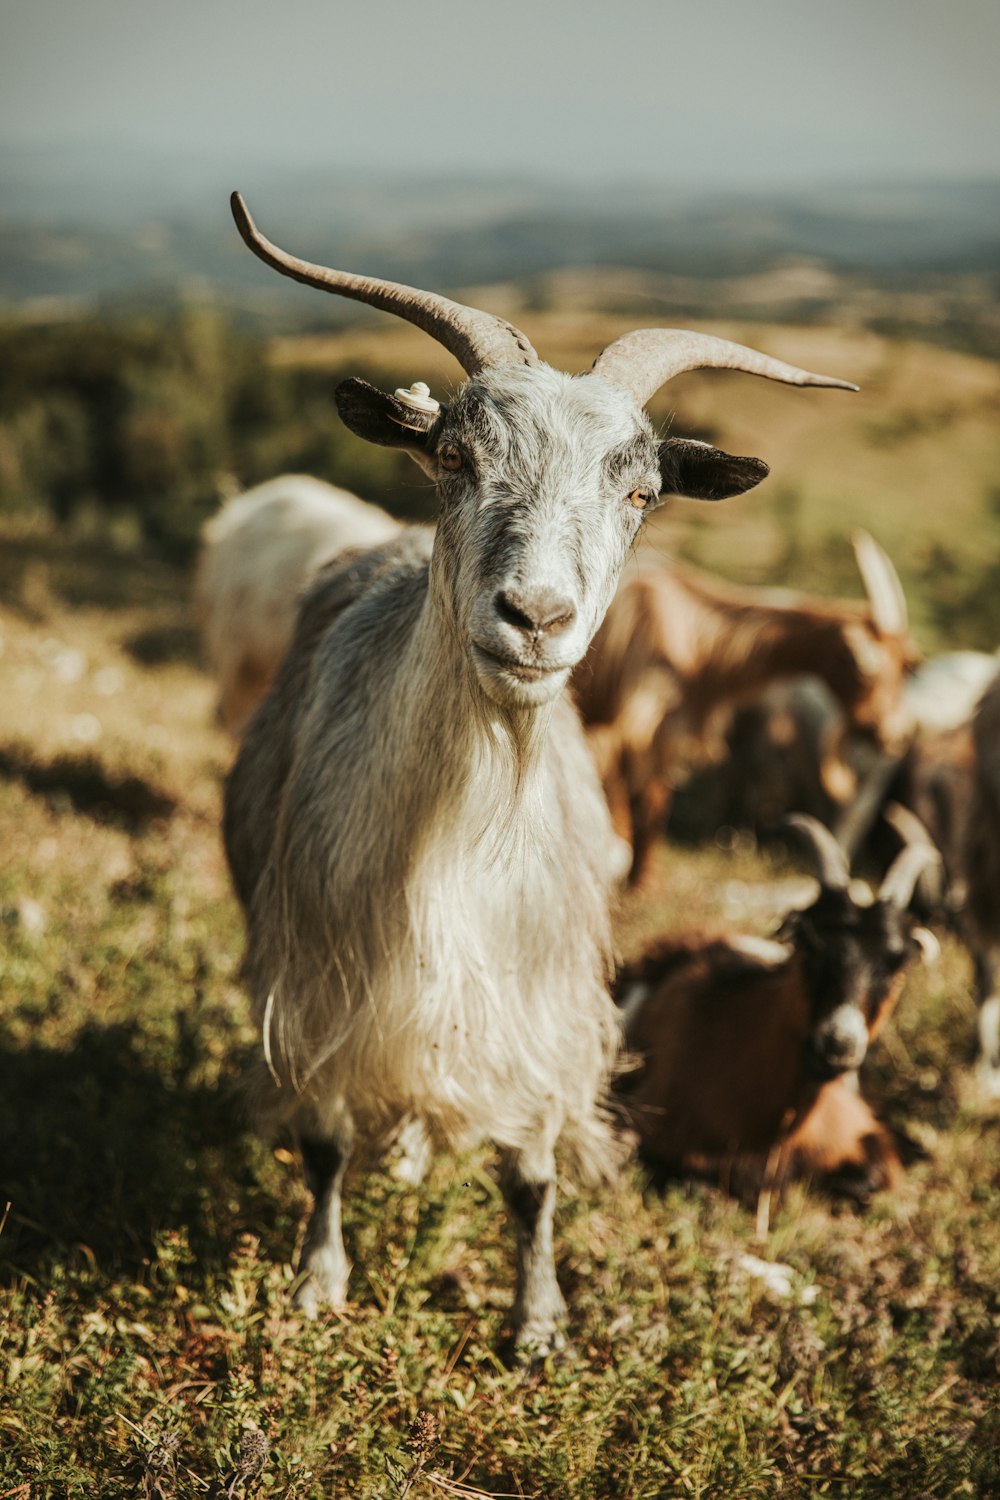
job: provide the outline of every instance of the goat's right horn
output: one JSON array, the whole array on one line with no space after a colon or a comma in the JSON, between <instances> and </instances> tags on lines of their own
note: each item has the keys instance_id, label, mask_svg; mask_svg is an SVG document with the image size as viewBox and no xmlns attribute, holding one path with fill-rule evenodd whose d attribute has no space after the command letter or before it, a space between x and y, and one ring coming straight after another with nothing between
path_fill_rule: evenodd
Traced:
<instances>
[{"instance_id":1,"label":"goat's right horn","mask_svg":"<svg viewBox=\"0 0 1000 1500\"><path fill-rule=\"evenodd\" d=\"M728 368L793 385L826 387L857 391L857 385L836 378L810 372L770 357L753 349L711 335L679 329L647 328L626 333L608 345L596 359L590 373L602 376L632 394L639 405L644 406L656 391L677 374L701 368Z\"/></svg>"},{"instance_id":2,"label":"goat's right horn","mask_svg":"<svg viewBox=\"0 0 1000 1500\"><path fill-rule=\"evenodd\" d=\"M786 827L793 828L805 836L816 859L816 872L822 886L827 889L846 890L850 883L850 871L846 856L829 829L812 816L805 814L791 814L783 820Z\"/></svg>"},{"instance_id":3,"label":"goat's right horn","mask_svg":"<svg viewBox=\"0 0 1000 1500\"><path fill-rule=\"evenodd\" d=\"M878 891L878 900L901 909L907 908L911 901L917 884L921 876L930 869L940 867L941 861L938 851L929 843L912 843L906 845L890 866Z\"/></svg>"},{"instance_id":4,"label":"goat's right horn","mask_svg":"<svg viewBox=\"0 0 1000 1500\"><path fill-rule=\"evenodd\" d=\"M909 808L892 801L885 809L884 816L903 841L904 846L887 871L878 892L878 899L901 908L908 908L920 878L927 875L929 884L925 885L923 895L929 896L933 905L939 905L943 898L943 862L940 854L923 822Z\"/></svg>"},{"instance_id":5,"label":"goat's right horn","mask_svg":"<svg viewBox=\"0 0 1000 1500\"><path fill-rule=\"evenodd\" d=\"M416 325L437 340L458 360L469 376L489 367L507 364L537 365L539 358L525 335L505 320L438 295L397 283L323 267L297 258L275 246L257 228L239 192L234 192L230 199L233 216L242 238L255 255L280 273L308 285L388 311Z\"/></svg>"}]
</instances>

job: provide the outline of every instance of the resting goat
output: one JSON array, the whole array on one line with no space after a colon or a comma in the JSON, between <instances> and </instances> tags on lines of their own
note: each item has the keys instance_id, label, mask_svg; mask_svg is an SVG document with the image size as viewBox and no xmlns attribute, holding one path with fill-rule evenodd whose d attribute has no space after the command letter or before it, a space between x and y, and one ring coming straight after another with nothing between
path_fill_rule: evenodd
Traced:
<instances>
[{"instance_id":1,"label":"resting goat","mask_svg":"<svg viewBox=\"0 0 1000 1500\"><path fill-rule=\"evenodd\" d=\"M642 1157L665 1173L746 1170L759 1174L777 1149L776 1179L794 1172L838 1178L861 1197L893 1180L899 1164L891 1137L856 1091L856 1072L898 997L907 967L922 948L916 921L907 910L917 876L937 857L926 843L906 847L889 870L872 905L860 905L851 894L846 859L828 830L815 819L801 815L788 820L808 837L817 860L821 892L810 907L788 914L774 942L731 934L712 939L698 934L665 939L620 972L616 984L628 1048L639 1060L638 1070L620 1080L624 1111L639 1140Z\"/></svg>"},{"instance_id":2,"label":"resting goat","mask_svg":"<svg viewBox=\"0 0 1000 1500\"><path fill-rule=\"evenodd\" d=\"M226 853L249 923L246 972L272 1072L262 1077L262 1107L297 1131L315 1204L302 1255L299 1301L307 1312L344 1298L349 1270L341 1233L341 1178L355 1148L378 1149L409 1119L436 1141L462 1146L490 1138L503 1151L502 1184L519 1238L514 1342L532 1353L558 1346L564 1305L555 1277L552 1236L557 1141L582 1165L603 1171L616 1150L602 1102L619 1041L610 980L607 874L612 838L608 814L577 718L563 690L603 616L644 519L664 490L715 499L750 488L765 475L764 464L677 439L656 442L642 405L671 375L706 364L736 368L796 384L836 384L717 339L665 329L634 332L610 344L587 375L573 378L541 363L525 336L500 319L428 293L304 264L260 238L237 195L233 208L246 242L269 264L300 280L395 312L441 340L469 374L450 406L429 411L353 378L336 388L340 416L362 438L407 450L439 486L440 518L434 535L418 528L368 554L326 569L304 598L295 636L268 697L252 719L226 790Z\"/></svg>"},{"instance_id":3,"label":"resting goat","mask_svg":"<svg viewBox=\"0 0 1000 1500\"><path fill-rule=\"evenodd\" d=\"M884 748L896 745L908 732L908 719L899 696L904 676L917 657L907 629L905 599L890 561L869 535L858 533L854 548L869 596L869 606L732 586L689 566L647 555L624 579L572 683L619 834L633 845L630 883L639 884L647 872L654 837L661 830L677 776L686 762L703 755L717 711L751 699L771 682L809 672L827 684L845 713L844 728L870 733Z\"/></svg>"},{"instance_id":4,"label":"resting goat","mask_svg":"<svg viewBox=\"0 0 1000 1500\"><path fill-rule=\"evenodd\" d=\"M291 639L301 592L322 565L347 548L370 547L396 536L401 526L383 511L350 493L309 476L292 474L273 479L233 498L205 525L196 581L196 594L208 660L219 684L218 716L225 729L238 736L266 693Z\"/></svg>"}]
</instances>

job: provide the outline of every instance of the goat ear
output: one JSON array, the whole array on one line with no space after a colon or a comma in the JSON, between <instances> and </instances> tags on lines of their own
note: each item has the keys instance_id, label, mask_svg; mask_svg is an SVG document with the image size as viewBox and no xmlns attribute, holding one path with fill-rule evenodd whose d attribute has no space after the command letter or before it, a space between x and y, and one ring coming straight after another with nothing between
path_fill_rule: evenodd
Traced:
<instances>
[{"instance_id":1,"label":"goat ear","mask_svg":"<svg viewBox=\"0 0 1000 1500\"><path fill-rule=\"evenodd\" d=\"M432 415L418 412L394 396L382 391L359 378L354 377L339 383L334 392L339 415L345 424L354 434L377 445L404 449L432 477L436 477L436 465L433 459L433 438L444 408Z\"/></svg>"},{"instance_id":2,"label":"goat ear","mask_svg":"<svg viewBox=\"0 0 1000 1500\"><path fill-rule=\"evenodd\" d=\"M708 444L689 439L669 438L660 443L659 453L663 492L695 499L714 501L743 493L761 482L769 473L769 466L758 458L733 456Z\"/></svg>"}]
</instances>

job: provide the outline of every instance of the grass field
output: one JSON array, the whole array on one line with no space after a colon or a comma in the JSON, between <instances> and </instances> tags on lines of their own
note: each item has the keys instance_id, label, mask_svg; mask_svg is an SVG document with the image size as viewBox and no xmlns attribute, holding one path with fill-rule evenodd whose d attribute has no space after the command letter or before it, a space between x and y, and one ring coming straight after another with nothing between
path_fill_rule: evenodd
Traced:
<instances>
[{"instance_id":1,"label":"grass field","mask_svg":"<svg viewBox=\"0 0 1000 1500\"><path fill-rule=\"evenodd\" d=\"M703 1187L648 1194L635 1171L606 1192L562 1186L556 1247L576 1358L519 1374L503 1361L514 1260L488 1155L441 1161L417 1191L376 1173L355 1178L348 1194L346 1235L355 1264L349 1311L307 1325L294 1318L288 1296L306 1199L289 1153L261 1145L244 1125L239 1084L256 1041L236 978L242 930L220 852L217 804L230 747L211 725L212 686L198 668L187 580L100 537L61 538L26 522L6 529L0 549L0 928L3 946L0 1122L0 1332L0 1500L188 1496L379 1497L470 1496L577 1497L998 1496L1000 1486L1000 1111L978 1101L967 1077L974 1017L966 955L946 939L941 962L916 974L866 1069L870 1093L923 1150L898 1195L880 1197L863 1217L795 1187L775 1209L766 1243L755 1241L753 1211ZM762 892L780 870L754 852L661 848L651 889L618 913L621 950L676 922L738 920L751 931L769 930ZM899 436L916 498L908 528L904 481L874 522L869 491L892 469L890 442L862 458L845 446L844 508L822 533L863 518L915 568L935 527L938 476L909 467L922 432ZM812 397L755 390L739 421L769 435L761 450L817 506L837 438ZM983 362L938 353L936 401L963 381L961 493L979 516L998 384ZM721 507L695 539L704 558L765 570L779 539L771 516L751 558L749 496L727 523ZM908 364L932 356L908 348L868 356L922 410L928 381ZM850 341L808 351L790 329L773 352L854 375ZM785 1289L769 1289L749 1256L789 1267ZM424 375L433 363L422 340L418 359L394 364L396 380ZM700 376L683 409L699 417ZM885 419L861 406L853 423ZM661 535L694 534L677 519Z\"/></svg>"}]
</instances>

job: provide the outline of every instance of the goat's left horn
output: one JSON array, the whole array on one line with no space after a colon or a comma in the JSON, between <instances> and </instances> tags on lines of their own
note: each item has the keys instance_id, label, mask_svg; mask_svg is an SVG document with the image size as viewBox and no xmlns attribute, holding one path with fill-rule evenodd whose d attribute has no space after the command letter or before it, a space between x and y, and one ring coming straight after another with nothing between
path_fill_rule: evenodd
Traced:
<instances>
[{"instance_id":1,"label":"goat's left horn","mask_svg":"<svg viewBox=\"0 0 1000 1500\"><path fill-rule=\"evenodd\" d=\"M784 819L785 826L796 829L805 836L816 859L817 875L822 886L827 889L846 890L850 883L850 872L846 856L829 829L812 816L805 814L792 814Z\"/></svg>"},{"instance_id":2,"label":"goat's left horn","mask_svg":"<svg viewBox=\"0 0 1000 1500\"><path fill-rule=\"evenodd\" d=\"M605 348L595 361L590 373L602 376L633 395L639 405L645 405L655 392L677 374L701 368L721 368L737 370L793 385L823 387L858 391L857 385L832 377L810 372L770 357L751 348L714 336L685 330L656 328L635 330L621 336Z\"/></svg>"},{"instance_id":3,"label":"goat's left horn","mask_svg":"<svg viewBox=\"0 0 1000 1500\"><path fill-rule=\"evenodd\" d=\"M848 858L852 859L868 835L882 808L886 794L905 758L905 752L897 754L880 753L865 776L854 798L835 823L834 836Z\"/></svg>"},{"instance_id":4,"label":"goat's left horn","mask_svg":"<svg viewBox=\"0 0 1000 1500\"><path fill-rule=\"evenodd\" d=\"M886 804L884 811L885 819L899 836L904 845L919 845L936 848L929 831L924 823L911 809L895 800Z\"/></svg>"},{"instance_id":5,"label":"goat's left horn","mask_svg":"<svg viewBox=\"0 0 1000 1500\"><path fill-rule=\"evenodd\" d=\"M239 192L231 194L231 210L241 236L255 255L280 273L302 283L388 311L418 326L447 348L470 376L487 367L508 364L537 365L539 358L525 335L511 324L488 313L409 286L324 267L297 258L275 246L257 228Z\"/></svg>"}]
</instances>

